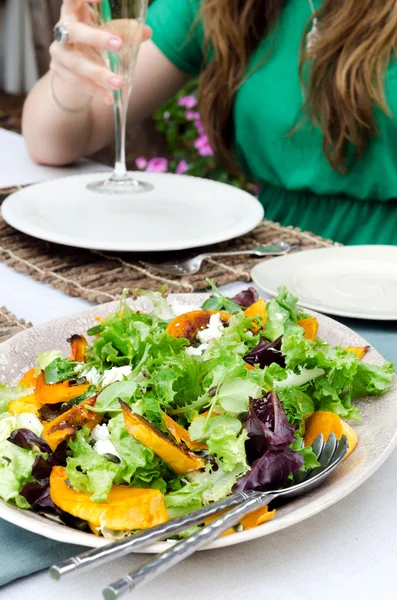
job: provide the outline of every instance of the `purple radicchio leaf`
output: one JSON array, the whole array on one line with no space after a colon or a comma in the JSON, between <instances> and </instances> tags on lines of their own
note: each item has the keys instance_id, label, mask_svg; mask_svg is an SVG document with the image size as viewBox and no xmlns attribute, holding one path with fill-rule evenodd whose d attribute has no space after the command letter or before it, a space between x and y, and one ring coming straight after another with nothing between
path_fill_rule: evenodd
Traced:
<instances>
[{"instance_id":1,"label":"purple radicchio leaf","mask_svg":"<svg viewBox=\"0 0 397 600\"><path fill-rule=\"evenodd\" d=\"M247 461L251 464L268 450L278 450L288 448L295 440L294 433L298 425L290 425L276 392L272 391L267 394L264 398L250 401L249 409L246 426L246 430L249 438L246 443Z\"/></svg>"},{"instance_id":2,"label":"purple radicchio leaf","mask_svg":"<svg viewBox=\"0 0 397 600\"><path fill-rule=\"evenodd\" d=\"M49 478L48 477L38 481L25 483L21 489L20 493L30 504L33 510L47 510L49 509L55 511L56 509L55 505L51 499L49 491Z\"/></svg>"},{"instance_id":3,"label":"purple radicchio leaf","mask_svg":"<svg viewBox=\"0 0 397 600\"><path fill-rule=\"evenodd\" d=\"M248 490L259 490L264 491L272 489L276 490L285 485L290 474L296 472L303 464L304 460L301 454L290 449L290 447L282 450L268 450L252 464L251 470L238 480L233 491L240 492Z\"/></svg>"},{"instance_id":4,"label":"purple radicchio leaf","mask_svg":"<svg viewBox=\"0 0 397 600\"><path fill-rule=\"evenodd\" d=\"M41 407L38 411L40 420L43 421L51 421L57 417L63 412L69 408L64 406L64 402L54 404L46 404Z\"/></svg>"},{"instance_id":5,"label":"purple radicchio leaf","mask_svg":"<svg viewBox=\"0 0 397 600\"><path fill-rule=\"evenodd\" d=\"M46 460L40 455L36 456L32 467L32 471L31 475L36 481L40 481L49 478L52 468L55 464L54 456L51 453Z\"/></svg>"},{"instance_id":6,"label":"purple radicchio leaf","mask_svg":"<svg viewBox=\"0 0 397 600\"><path fill-rule=\"evenodd\" d=\"M36 451L48 453L52 452L50 447L44 440L40 438L29 429L22 428L12 431L8 439L8 441L23 449Z\"/></svg>"},{"instance_id":7,"label":"purple radicchio leaf","mask_svg":"<svg viewBox=\"0 0 397 600\"><path fill-rule=\"evenodd\" d=\"M286 365L285 360L285 356L281 353L282 336L281 336L272 342L261 341L247 354L244 357L245 362L253 366L259 364L262 369L274 363L278 364L280 367L285 368Z\"/></svg>"},{"instance_id":8,"label":"purple radicchio leaf","mask_svg":"<svg viewBox=\"0 0 397 600\"><path fill-rule=\"evenodd\" d=\"M43 456L39 455L36 456L32 467L32 471L31 476L37 481L44 479L49 478L51 471L53 466L66 466L66 458L67 442L65 441L57 447L57 449L53 452L50 451L46 460Z\"/></svg>"},{"instance_id":9,"label":"purple radicchio leaf","mask_svg":"<svg viewBox=\"0 0 397 600\"><path fill-rule=\"evenodd\" d=\"M247 289L242 291L232 298L230 299L243 308L247 308L253 304L258 300L259 295L255 288L251 287Z\"/></svg>"}]
</instances>

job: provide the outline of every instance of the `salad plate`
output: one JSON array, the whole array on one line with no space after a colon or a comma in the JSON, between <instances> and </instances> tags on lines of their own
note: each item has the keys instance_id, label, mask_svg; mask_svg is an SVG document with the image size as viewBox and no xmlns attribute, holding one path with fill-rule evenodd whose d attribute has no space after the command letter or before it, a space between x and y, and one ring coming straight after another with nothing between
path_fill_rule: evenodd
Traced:
<instances>
[{"instance_id":1,"label":"salad plate","mask_svg":"<svg viewBox=\"0 0 397 600\"><path fill-rule=\"evenodd\" d=\"M249 232L260 223L264 215L263 207L254 196L235 187L206 179L172 174L139 172L131 174L138 179L153 184L153 189L142 194L114 195L98 194L87 189L87 184L103 178L103 173L66 177L27 187L9 196L2 205L2 216L9 225L24 233L43 240L70 246L89 249L124 252L146 252L171 251L206 246L235 238Z\"/></svg>"},{"instance_id":2,"label":"salad plate","mask_svg":"<svg viewBox=\"0 0 397 600\"><path fill-rule=\"evenodd\" d=\"M220 548L265 536L302 521L325 509L346 496L373 474L387 458L397 443L397 387L395 378L389 371L387 386L380 382L381 389L386 390L381 395L374 397L365 395L355 402L361 413L362 421L354 424L359 440L355 449L323 486L305 495L277 508L275 516L262 525L227 535L211 543L207 548ZM85 334L90 328L98 326L99 321L112 313L118 314L119 303L114 302L91 308L83 312L66 316L23 332L0 345L0 383L7 382L11 385L16 385L26 370L33 367L39 354L53 350L60 350L66 357L70 351L69 345L66 341L72 334ZM0 500L0 517L27 530L61 542L93 547L99 547L109 542L105 538L69 527L28 510L24 510ZM317 319L319 326L318 335L330 345L363 347L367 345L365 341L350 329L321 314L312 313ZM176 315L200 308L209 295L197 294L178 294L169 296L169 305ZM370 348L364 359L365 364L374 365L373 372L383 369L384 360L375 349ZM128 301L129 305L143 313L150 313L153 308L151 301L144 296L132 301ZM146 551L156 553L168 548L174 541L165 541L151 545Z\"/></svg>"},{"instance_id":3,"label":"salad plate","mask_svg":"<svg viewBox=\"0 0 397 600\"><path fill-rule=\"evenodd\" d=\"M251 273L253 281L266 293L275 294L279 285L286 285L291 292L299 296L300 305L328 314L354 318L377 320L397 320L397 304L395 300L397 293L397 246L365 245L363 246L350 246L316 249L267 260L255 265Z\"/></svg>"}]
</instances>

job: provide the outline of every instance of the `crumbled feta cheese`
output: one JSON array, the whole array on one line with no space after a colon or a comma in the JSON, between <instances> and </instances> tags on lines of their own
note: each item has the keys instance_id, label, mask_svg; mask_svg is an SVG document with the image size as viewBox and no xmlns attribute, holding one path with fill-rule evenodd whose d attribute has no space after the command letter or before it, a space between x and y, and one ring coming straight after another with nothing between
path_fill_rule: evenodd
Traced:
<instances>
[{"instance_id":1,"label":"crumbled feta cheese","mask_svg":"<svg viewBox=\"0 0 397 600\"><path fill-rule=\"evenodd\" d=\"M112 442L110 440L110 434L108 428L106 424L97 424L93 429L91 433L91 437L95 442L94 449L97 453L101 455L110 454L121 458Z\"/></svg>"},{"instance_id":2,"label":"crumbled feta cheese","mask_svg":"<svg viewBox=\"0 0 397 600\"><path fill-rule=\"evenodd\" d=\"M95 443L94 448L94 449L99 455L104 455L108 454L113 455L121 459L121 458L112 442L109 440L99 440Z\"/></svg>"},{"instance_id":3,"label":"crumbled feta cheese","mask_svg":"<svg viewBox=\"0 0 397 600\"><path fill-rule=\"evenodd\" d=\"M186 348L186 353L193 356L201 356L206 349L208 348L208 344L206 343L202 343L201 345L196 348L191 346Z\"/></svg>"},{"instance_id":4,"label":"crumbled feta cheese","mask_svg":"<svg viewBox=\"0 0 397 600\"><path fill-rule=\"evenodd\" d=\"M220 315L218 313L211 315L208 327L198 332L197 337L201 343L208 343L214 339L221 337L224 329L224 327L221 321Z\"/></svg>"},{"instance_id":5,"label":"crumbled feta cheese","mask_svg":"<svg viewBox=\"0 0 397 600\"><path fill-rule=\"evenodd\" d=\"M105 441L109 439L110 435L108 428L106 424L98 424L92 429L91 436L94 441Z\"/></svg>"},{"instance_id":6,"label":"crumbled feta cheese","mask_svg":"<svg viewBox=\"0 0 397 600\"><path fill-rule=\"evenodd\" d=\"M105 372L103 378L102 383L103 387L118 381L122 381L125 376L129 376L132 371L132 366L123 366L121 367L115 367Z\"/></svg>"},{"instance_id":7,"label":"crumbled feta cheese","mask_svg":"<svg viewBox=\"0 0 397 600\"><path fill-rule=\"evenodd\" d=\"M247 337L253 337L253 332L251 331L247 331L246 334Z\"/></svg>"},{"instance_id":8,"label":"crumbled feta cheese","mask_svg":"<svg viewBox=\"0 0 397 600\"><path fill-rule=\"evenodd\" d=\"M98 386L100 383L102 376L101 372L97 369L97 368L93 367L89 369L84 369L80 374L81 376L86 378L89 383L93 385Z\"/></svg>"}]
</instances>

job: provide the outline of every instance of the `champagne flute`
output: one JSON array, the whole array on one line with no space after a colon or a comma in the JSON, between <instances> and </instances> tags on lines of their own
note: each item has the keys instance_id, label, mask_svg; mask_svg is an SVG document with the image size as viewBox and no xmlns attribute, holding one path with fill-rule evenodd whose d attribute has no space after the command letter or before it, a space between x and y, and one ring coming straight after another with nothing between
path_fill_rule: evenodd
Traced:
<instances>
[{"instance_id":1,"label":"champagne flute","mask_svg":"<svg viewBox=\"0 0 397 600\"><path fill-rule=\"evenodd\" d=\"M154 189L152 185L146 182L137 181L127 170L126 165L125 151L127 116L128 104L132 89L132 83L138 52L142 37L148 6L148 0L102 0L97 4L92 5L97 26L123 39L123 46L118 53L105 51L103 55L106 67L123 79L123 88L113 92L114 102L115 137L115 166L112 175L104 181L90 183L87 188L97 192L113 194L128 194L147 191Z\"/></svg>"}]
</instances>

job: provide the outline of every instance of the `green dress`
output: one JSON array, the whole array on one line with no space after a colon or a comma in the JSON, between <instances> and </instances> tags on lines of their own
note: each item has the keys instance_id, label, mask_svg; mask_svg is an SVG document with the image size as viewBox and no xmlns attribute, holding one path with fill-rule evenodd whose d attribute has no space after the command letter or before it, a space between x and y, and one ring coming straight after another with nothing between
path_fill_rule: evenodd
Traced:
<instances>
[{"instance_id":1,"label":"green dress","mask_svg":"<svg viewBox=\"0 0 397 600\"><path fill-rule=\"evenodd\" d=\"M370 142L361 160L355 164L347 175L341 175L331 168L322 152L322 135L320 130L305 123L293 136L288 136L300 113L303 99L298 70L299 47L302 35L311 13L309 3L304 0L290 0L282 13L275 42L273 36L266 36L252 57L249 71L272 49L268 59L248 77L237 93L234 107L235 143L240 163L246 174L261 183L260 200L265 209L266 217L285 225L293 225L345 244L397 244L397 118L391 118L376 109L377 124L380 134ZM185 73L194 76L199 75L203 60L203 30L198 15L200 0L156 0L150 8L148 22L153 27L153 41L168 59ZM385 94L392 114L397 116L397 63L392 63L385 77ZM320 6L322 0L315 0L315 7Z\"/></svg>"}]
</instances>

